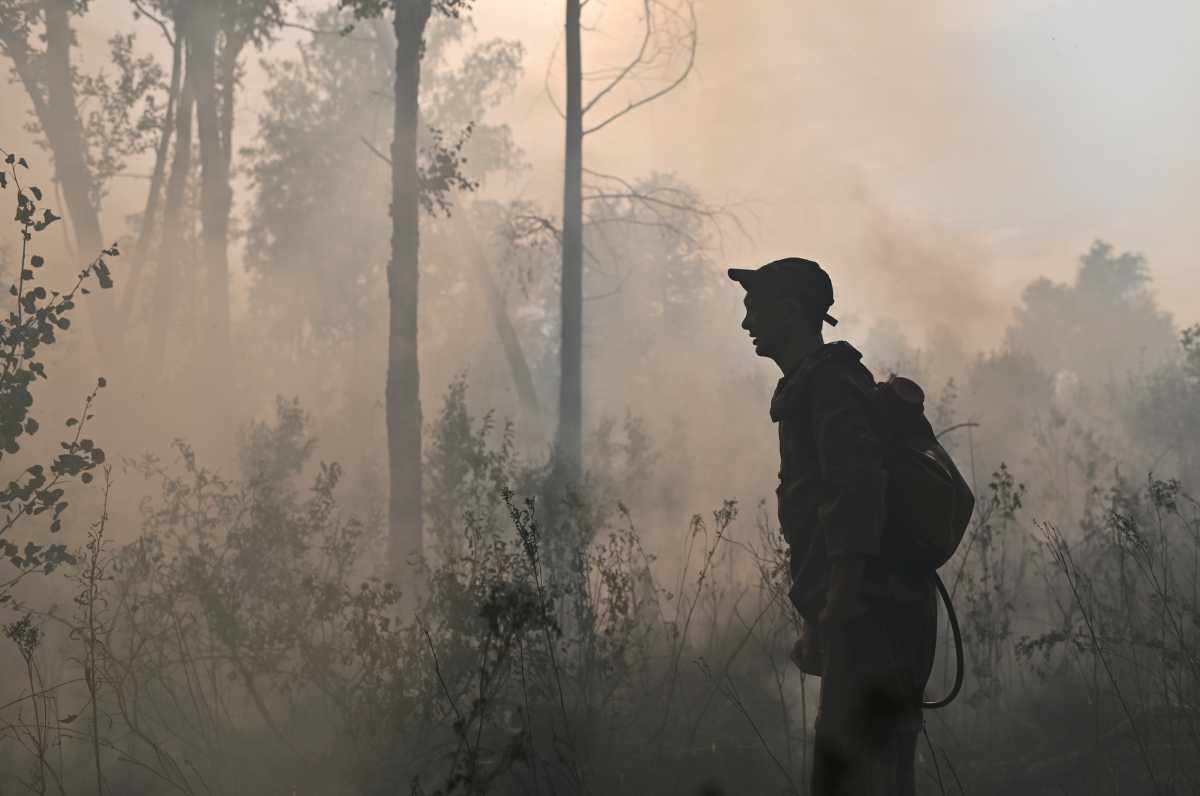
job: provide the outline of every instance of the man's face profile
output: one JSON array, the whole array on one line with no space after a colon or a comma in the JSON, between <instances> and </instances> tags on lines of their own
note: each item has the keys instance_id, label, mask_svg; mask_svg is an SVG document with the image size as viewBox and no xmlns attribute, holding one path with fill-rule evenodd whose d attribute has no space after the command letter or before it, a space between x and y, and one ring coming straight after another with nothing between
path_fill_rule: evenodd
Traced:
<instances>
[{"instance_id":1,"label":"man's face profile","mask_svg":"<svg viewBox=\"0 0 1200 796\"><path fill-rule=\"evenodd\" d=\"M741 326L750 334L757 355L771 359L782 351L795 326L801 319L796 315L799 310L797 303L775 296L767 296L746 292L744 299L746 313Z\"/></svg>"}]
</instances>

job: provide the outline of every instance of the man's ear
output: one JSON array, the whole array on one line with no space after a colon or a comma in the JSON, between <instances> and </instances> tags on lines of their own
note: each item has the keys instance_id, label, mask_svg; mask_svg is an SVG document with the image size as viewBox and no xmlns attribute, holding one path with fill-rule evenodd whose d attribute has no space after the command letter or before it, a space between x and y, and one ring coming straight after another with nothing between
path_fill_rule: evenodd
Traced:
<instances>
[{"instance_id":1,"label":"man's ear","mask_svg":"<svg viewBox=\"0 0 1200 796\"><path fill-rule=\"evenodd\" d=\"M787 317L798 323L804 323L806 326L811 319L811 314L808 308L801 302L797 299L789 296L779 298L779 300L785 308Z\"/></svg>"},{"instance_id":2,"label":"man's ear","mask_svg":"<svg viewBox=\"0 0 1200 796\"><path fill-rule=\"evenodd\" d=\"M822 332L823 313L818 313L812 306L792 297L782 297L782 301L786 302L788 317L794 319L795 323L802 326L806 332L814 332L818 333Z\"/></svg>"}]
</instances>

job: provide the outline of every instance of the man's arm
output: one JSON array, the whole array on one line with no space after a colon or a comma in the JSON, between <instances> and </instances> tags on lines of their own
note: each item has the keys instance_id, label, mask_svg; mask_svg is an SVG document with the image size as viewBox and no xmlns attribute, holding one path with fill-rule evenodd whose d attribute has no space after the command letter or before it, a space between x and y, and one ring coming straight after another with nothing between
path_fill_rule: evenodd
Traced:
<instances>
[{"instance_id":1,"label":"man's arm","mask_svg":"<svg viewBox=\"0 0 1200 796\"><path fill-rule=\"evenodd\" d=\"M822 480L817 516L831 562L830 586L821 620L848 618L859 612L858 593L863 569L868 558L879 555L884 524L887 475L883 465L883 448L871 421L863 388L853 382L851 374L839 373L830 378L813 380L812 422Z\"/></svg>"}]
</instances>

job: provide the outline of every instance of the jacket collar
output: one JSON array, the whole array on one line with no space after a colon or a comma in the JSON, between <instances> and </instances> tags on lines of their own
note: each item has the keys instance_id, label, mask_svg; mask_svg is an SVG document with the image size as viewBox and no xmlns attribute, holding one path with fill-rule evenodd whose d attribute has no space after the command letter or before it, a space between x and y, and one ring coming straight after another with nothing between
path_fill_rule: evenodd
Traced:
<instances>
[{"instance_id":1,"label":"jacket collar","mask_svg":"<svg viewBox=\"0 0 1200 796\"><path fill-rule=\"evenodd\" d=\"M862 354L849 343L845 341L835 341L826 343L812 352L804 358L787 374L779 380L771 401L770 414L772 421L777 422L797 406L802 398L807 386L808 378L818 367L827 362L837 360L853 363L861 359Z\"/></svg>"}]
</instances>

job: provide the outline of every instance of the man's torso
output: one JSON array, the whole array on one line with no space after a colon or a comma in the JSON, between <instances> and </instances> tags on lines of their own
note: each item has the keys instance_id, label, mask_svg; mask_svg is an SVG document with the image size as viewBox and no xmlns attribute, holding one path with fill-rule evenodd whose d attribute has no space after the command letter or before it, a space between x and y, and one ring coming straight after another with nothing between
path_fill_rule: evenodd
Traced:
<instances>
[{"instance_id":1,"label":"man's torso","mask_svg":"<svg viewBox=\"0 0 1200 796\"><path fill-rule=\"evenodd\" d=\"M791 553L792 601L807 619L815 619L827 591L830 567L826 532L820 515L822 504L837 499L828 475L829 461L822 471L821 451L837 450L841 469L857 469L866 474L883 468L885 447L871 427L869 396L876 381L861 361L861 354L847 342L826 343L803 360L798 367L781 379L771 402L771 416L778 424L780 447L780 482L777 490L779 522ZM901 577L879 556L869 556L862 590L866 598L902 599L909 594L908 579ZM867 485L863 499L846 502L837 509L842 526L863 528L882 521L886 475L877 488ZM859 412L866 422L849 422L833 415ZM812 397L817 390L827 398L814 404ZM839 382L836 391L829 390L830 382ZM841 397L830 402L829 394ZM818 447L818 433L823 435Z\"/></svg>"}]
</instances>

